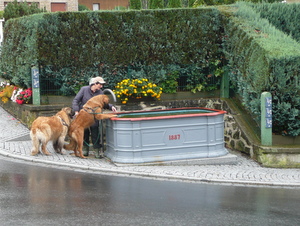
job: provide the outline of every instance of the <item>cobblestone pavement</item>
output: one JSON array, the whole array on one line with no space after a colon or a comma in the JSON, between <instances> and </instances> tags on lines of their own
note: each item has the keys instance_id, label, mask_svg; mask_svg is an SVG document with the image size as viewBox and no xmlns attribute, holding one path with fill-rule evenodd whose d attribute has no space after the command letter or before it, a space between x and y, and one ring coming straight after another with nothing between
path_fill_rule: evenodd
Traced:
<instances>
[{"instance_id":1,"label":"cobblestone pavement","mask_svg":"<svg viewBox=\"0 0 300 226\"><path fill-rule=\"evenodd\" d=\"M161 166L117 166L105 159L98 159L92 158L83 159L76 157L70 152L65 150L63 155L55 153L52 147L52 143L48 144L48 150L53 154L49 157L42 154L35 156L30 155L32 145L29 134L29 129L8 113L0 106L0 155L33 164L39 164L50 167L61 167L65 169L76 170L82 171L88 173L101 173L125 176L132 176L156 179L206 183L229 184L248 185L259 186L257 185L271 186L300 187L300 169L286 169L266 168L262 167L257 163L251 159L236 152L231 152L238 157L236 164L202 165L185 165L177 166L173 165Z\"/></svg>"}]
</instances>

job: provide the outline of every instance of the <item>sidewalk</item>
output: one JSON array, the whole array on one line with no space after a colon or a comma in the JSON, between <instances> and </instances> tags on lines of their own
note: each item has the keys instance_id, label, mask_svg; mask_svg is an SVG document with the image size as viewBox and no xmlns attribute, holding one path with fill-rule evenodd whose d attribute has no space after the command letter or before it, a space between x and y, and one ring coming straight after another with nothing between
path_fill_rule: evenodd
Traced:
<instances>
[{"instance_id":1,"label":"sidewalk","mask_svg":"<svg viewBox=\"0 0 300 226\"><path fill-rule=\"evenodd\" d=\"M70 152L64 150L64 155L56 154L53 149L50 141L48 145L48 150L53 154L49 157L42 154L35 156L30 155L32 145L29 134L29 129L8 113L0 106L0 155L8 157L28 161L33 164L38 163L53 167L61 167L74 170L81 170L85 172L111 174L109 175L130 176L143 177L156 179L204 183L248 185L280 186L289 187L300 187L300 169L286 169L264 168L254 161L236 152L232 152L237 156L237 164L231 165L205 165L169 166L117 166L105 159L99 159L91 158L83 159L76 157Z\"/></svg>"}]
</instances>

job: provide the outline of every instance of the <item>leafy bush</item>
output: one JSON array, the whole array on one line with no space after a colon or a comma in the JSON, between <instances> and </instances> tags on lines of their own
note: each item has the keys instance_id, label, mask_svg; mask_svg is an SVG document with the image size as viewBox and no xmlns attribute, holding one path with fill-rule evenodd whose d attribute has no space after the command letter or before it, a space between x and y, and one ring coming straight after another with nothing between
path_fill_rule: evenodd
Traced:
<instances>
[{"instance_id":1,"label":"leafy bush","mask_svg":"<svg viewBox=\"0 0 300 226\"><path fill-rule=\"evenodd\" d=\"M164 1L162 0L149 0L149 9L163 9L164 7Z\"/></svg>"},{"instance_id":2,"label":"leafy bush","mask_svg":"<svg viewBox=\"0 0 300 226\"><path fill-rule=\"evenodd\" d=\"M168 5L167 3L168 8L178 8L182 7L182 5L181 0L168 0Z\"/></svg>"},{"instance_id":3,"label":"leafy bush","mask_svg":"<svg viewBox=\"0 0 300 226\"><path fill-rule=\"evenodd\" d=\"M130 9L134 9L139 10L143 7L142 6L141 0L132 0L128 1L130 2Z\"/></svg>"},{"instance_id":4,"label":"leafy bush","mask_svg":"<svg viewBox=\"0 0 300 226\"><path fill-rule=\"evenodd\" d=\"M179 73L178 71L172 71L174 72L166 73L164 77L165 78L162 78L160 83L159 84L165 93L176 93L178 89L178 85Z\"/></svg>"},{"instance_id":5,"label":"leafy bush","mask_svg":"<svg viewBox=\"0 0 300 226\"><path fill-rule=\"evenodd\" d=\"M6 21L13 18L16 18L33 14L45 12L47 11L44 9L39 9L38 4L39 3L32 3L29 5L26 1L22 2L17 2L17 0L13 0L15 1L8 3L6 7L5 8L3 16L5 20Z\"/></svg>"},{"instance_id":6,"label":"leafy bush","mask_svg":"<svg viewBox=\"0 0 300 226\"><path fill-rule=\"evenodd\" d=\"M90 10L87 6L80 4L78 4L78 11L90 11Z\"/></svg>"}]
</instances>

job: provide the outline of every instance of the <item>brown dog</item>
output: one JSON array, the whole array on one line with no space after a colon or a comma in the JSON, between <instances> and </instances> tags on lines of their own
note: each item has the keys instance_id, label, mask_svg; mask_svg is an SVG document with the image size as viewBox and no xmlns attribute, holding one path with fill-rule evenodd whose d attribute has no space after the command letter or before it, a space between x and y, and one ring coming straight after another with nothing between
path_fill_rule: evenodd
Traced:
<instances>
[{"instance_id":1,"label":"brown dog","mask_svg":"<svg viewBox=\"0 0 300 226\"><path fill-rule=\"evenodd\" d=\"M97 95L89 100L83 107L80 111L76 117L72 122L68 132L68 135L70 139L70 144L64 145L64 149L69 150L73 150L75 155L75 156L79 157L84 158L82 151L83 145L84 130L94 124L96 120L108 119L116 116L112 114L102 114L102 109L109 104L109 100L108 96L104 95Z\"/></svg>"},{"instance_id":2,"label":"brown dog","mask_svg":"<svg viewBox=\"0 0 300 226\"><path fill-rule=\"evenodd\" d=\"M51 140L53 143L53 148L57 153L61 153L64 143L65 137L67 134L69 126L71 122L71 118L72 110L70 107L65 107L55 115L50 117L37 117L32 124L30 134L32 141L33 146L32 150L31 155L35 155L40 152L39 148L41 143L41 148L42 152L46 155L50 155L46 148L47 143Z\"/></svg>"}]
</instances>

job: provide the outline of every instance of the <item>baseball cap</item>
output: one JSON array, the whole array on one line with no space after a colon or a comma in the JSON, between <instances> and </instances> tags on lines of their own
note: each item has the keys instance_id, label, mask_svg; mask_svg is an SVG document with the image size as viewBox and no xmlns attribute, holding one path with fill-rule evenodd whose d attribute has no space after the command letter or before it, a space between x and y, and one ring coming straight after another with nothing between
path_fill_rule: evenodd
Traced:
<instances>
[{"instance_id":1,"label":"baseball cap","mask_svg":"<svg viewBox=\"0 0 300 226\"><path fill-rule=\"evenodd\" d=\"M91 78L89 82L89 84L90 86L97 83L104 84L106 83L102 77L94 77L96 78Z\"/></svg>"}]
</instances>

